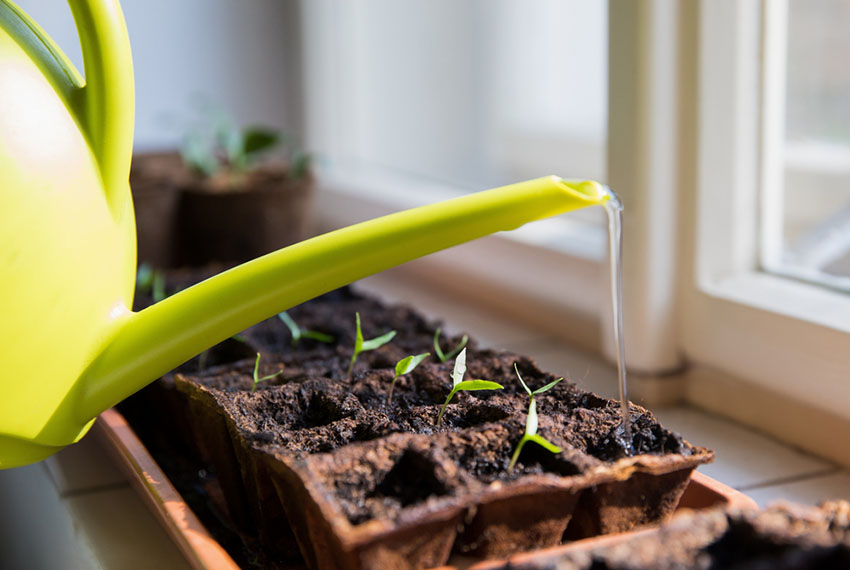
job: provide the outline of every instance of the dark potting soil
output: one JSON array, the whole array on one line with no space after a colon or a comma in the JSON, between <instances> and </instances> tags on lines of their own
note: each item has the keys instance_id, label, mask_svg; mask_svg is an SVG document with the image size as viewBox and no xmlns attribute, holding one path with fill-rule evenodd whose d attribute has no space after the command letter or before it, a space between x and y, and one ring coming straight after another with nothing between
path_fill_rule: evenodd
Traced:
<instances>
[{"instance_id":1,"label":"dark potting soil","mask_svg":"<svg viewBox=\"0 0 850 570\"><path fill-rule=\"evenodd\" d=\"M401 497L388 509L387 479L424 476L435 484L426 487L434 491L425 495L461 495L498 481L512 481L529 474L575 475L628 456L620 437L621 423L618 403L595 396L565 380L537 398L539 434L564 450L555 456L532 443L525 447L513 472L507 469L514 449L524 432L529 399L516 377L515 365L532 390L556 380L555 376L541 371L531 359L514 353L467 348L467 379L481 378L503 384L504 390L457 393L439 425L435 422L451 386L450 374L454 363L428 359L408 375L398 378L391 403L386 401L395 363L407 355L433 351L434 326L406 307L390 306L346 292L293 309L290 314L302 326L333 335L334 344L310 343L293 350L287 332L280 336L277 323L266 323L244 335L252 341L279 347L276 353L267 352L260 365L259 376L280 373L276 378L262 383L252 392L254 358L182 377L217 392L242 436L254 445L273 447L276 452L298 459L386 438L393 434L416 434L430 437L443 456L438 460L425 454L414 460L408 452L384 465L366 465L363 452L327 471L327 487L333 489L352 525L378 517L400 517L398 508L412 503L409 497ZM691 454L696 450L662 427L649 412L634 405L632 417L633 448L637 454ZM391 343L359 356L351 378L346 374L354 344L354 313L359 311L365 339L393 330L397 333ZM369 473L373 480L347 481L348 473ZM441 479L437 472L448 473L451 462L459 467L461 473ZM447 349L461 339L447 339Z\"/></svg>"},{"instance_id":2,"label":"dark potting soil","mask_svg":"<svg viewBox=\"0 0 850 570\"><path fill-rule=\"evenodd\" d=\"M189 381L215 393L247 442L307 463L311 473L320 475L352 525L379 518L394 520L408 508L443 497L457 496L502 482L516 481L525 475L572 476L625 457L618 404L583 391L566 379L537 399L540 435L565 450L557 456L532 443L526 445L513 472L506 471L513 452L524 431L529 400L516 377L514 365L532 390L557 379L539 369L530 358L512 353L478 349L474 339L467 344L467 379L483 378L503 384L504 390L457 393L439 426L434 423L451 386L452 362L441 363L432 355L435 326L405 306L388 306L343 288L287 311L301 327L333 336L332 344L306 339L293 346L288 328L276 317L252 327L180 367L177 383ZM181 423L181 411L156 419L165 426L151 426L149 395L173 397L175 377L167 377L158 385L144 391L121 407L157 460L206 525L228 535L242 564L274 567L275 561L256 551L256 537L231 528L224 509L216 509L214 469L194 462L188 475L178 475L174 470L198 455L190 446L175 442L173 435L192 431ZM649 411L632 406L632 445L637 454L704 454L658 424ZM358 311L366 340L395 329L397 335L388 345L359 355L352 376L347 375L354 339L354 314ZM409 354L432 353L416 370L397 379L391 403L386 401L395 363ZM281 373L251 391L255 352L262 352L259 375ZM196 271L170 280L169 289L185 288L200 275ZM447 352L460 341L460 337L441 338L442 349ZM166 456L175 452L185 458L176 462Z\"/></svg>"}]
</instances>

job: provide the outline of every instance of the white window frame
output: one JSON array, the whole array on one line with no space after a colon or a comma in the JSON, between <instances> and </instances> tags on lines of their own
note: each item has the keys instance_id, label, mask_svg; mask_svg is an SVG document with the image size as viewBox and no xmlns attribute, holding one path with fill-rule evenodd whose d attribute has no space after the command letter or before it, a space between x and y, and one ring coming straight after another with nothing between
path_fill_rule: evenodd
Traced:
<instances>
[{"instance_id":1,"label":"white window frame","mask_svg":"<svg viewBox=\"0 0 850 570\"><path fill-rule=\"evenodd\" d=\"M778 123L764 119L781 111L782 52L762 48L783 40L785 6L782 0L702 0L699 15L699 82L697 118L698 142L694 210L682 216L695 228L693 256L686 256L681 329L683 350L692 362L719 370L812 408L828 411L845 420L850 419L848 371L850 367L850 296L761 271L758 260L759 233L776 231L768 224L756 225L760 203L768 214L777 214L775 201L758 193L774 184L779 167L782 130L776 131Z\"/></svg>"}]
</instances>

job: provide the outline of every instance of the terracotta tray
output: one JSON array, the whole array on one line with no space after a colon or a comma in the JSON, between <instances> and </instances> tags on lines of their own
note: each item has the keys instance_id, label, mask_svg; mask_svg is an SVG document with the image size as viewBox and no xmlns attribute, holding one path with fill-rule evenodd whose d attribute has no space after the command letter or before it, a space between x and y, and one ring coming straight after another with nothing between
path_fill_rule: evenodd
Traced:
<instances>
[{"instance_id":1,"label":"terracotta tray","mask_svg":"<svg viewBox=\"0 0 850 570\"><path fill-rule=\"evenodd\" d=\"M100 415L92 431L104 442L105 449L115 457L142 498L181 550L192 567L201 570L235 570L239 568L227 553L207 531L169 481L120 413L113 409ZM703 509L717 507L757 508L755 502L747 496L700 473L694 472L677 508ZM619 542L636 535L654 531L650 528L630 532L582 540L536 552L518 554L509 558L513 562L527 562L539 557L544 559L566 551ZM457 559L452 566L445 566L440 570L485 570L502 567L506 561L486 561Z\"/></svg>"}]
</instances>

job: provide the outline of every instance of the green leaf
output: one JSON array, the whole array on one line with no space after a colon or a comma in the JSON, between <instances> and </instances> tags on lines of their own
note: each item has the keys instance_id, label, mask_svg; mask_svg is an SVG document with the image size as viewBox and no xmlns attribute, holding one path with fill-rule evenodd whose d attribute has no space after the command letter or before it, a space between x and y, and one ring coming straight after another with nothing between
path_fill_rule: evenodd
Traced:
<instances>
[{"instance_id":1,"label":"green leaf","mask_svg":"<svg viewBox=\"0 0 850 570\"><path fill-rule=\"evenodd\" d=\"M441 329L437 327L434 337L433 345L434 344L435 353L440 362L446 362L447 359L439 345L439 338Z\"/></svg>"},{"instance_id":2,"label":"green leaf","mask_svg":"<svg viewBox=\"0 0 850 570\"><path fill-rule=\"evenodd\" d=\"M396 382L399 377L410 372L415 369L422 360L430 355L429 353L423 353L423 354L407 356L398 362L395 367L395 373L388 392L387 401L388 405L391 400L393 389Z\"/></svg>"},{"instance_id":3,"label":"green leaf","mask_svg":"<svg viewBox=\"0 0 850 570\"><path fill-rule=\"evenodd\" d=\"M458 355L455 361L453 370L451 374L453 388L455 388L461 383L466 372L466 351L464 348Z\"/></svg>"},{"instance_id":4,"label":"green leaf","mask_svg":"<svg viewBox=\"0 0 850 570\"><path fill-rule=\"evenodd\" d=\"M212 176L220 167L218 159L216 158L213 144L200 133L194 132L188 134L184 139L181 149L181 155L183 162L193 170L206 177Z\"/></svg>"},{"instance_id":5,"label":"green leaf","mask_svg":"<svg viewBox=\"0 0 850 570\"><path fill-rule=\"evenodd\" d=\"M560 453L562 450L561 448L551 443L541 436L536 434L527 437L527 440L536 443L544 448L548 451L554 454Z\"/></svg>"},{"instance_id":6,"label":"green leaf","mask_svg":"<svg viewBox=\"0 0 850 570\"><path fill-rule=\"evenodd\" d=\"M324 343L329 344L334 342L334 337L331 335L323 333L316 331L308 330L304 330L300 332L302 337L318 341Z\"/></svg>"},{"instance_id":7,"label":"green leaf","mask_svg":"<svg viewBox=\"0 0 850 570\"><path fill-rule=\"evenodd\" d=\"M252 384L251 392L255 391L259 383L272 379L282 374L283 370L277 372L273 374L267 375L261 378L258 377L259 362L261 357L260 353L257 354L253 371L253 386Z\"/></svg>"},{"instance_id":8,"label":"green leaf","mask_svg":"<svg viewBox=\"0 0 850 570\"><path fill-rule=\"evenodd\" d=\"M154 303L160 302L168 296L166 292L165 275L160 271L154 269L151 290L151 295Z\"/></svg>"},{"instance_id":9,"label":"green leaf","mask_svg":"<svg viewBox=\"0 0 850 570\"><path fill-rule=\"evenodd\" d=\"M538 425L538 417L536 409L536 402L532 396L530 403L525 430L525 435L529 436L533 436L537 433Z\"/></svg>"},{"instance_id":10,"label":"green leaf","mask_svg":"<svg viewBox=\"0 0 850 570\"><path fill-rule=\"evenodd\" d=\"M457 356L461 350L465 347L468 341L468 336L464 335L460 343L447 354L443 352L439 344L439 339L441 331L439 327L435 333L433 342L436 356L441 362L445 362Z\"/></svg>"},{"instance_id":11,"label":"green leaf","mask_svg":"<svg viewBox=\"0 0 850 570\"><path fill-rule=\"evenodd\" d=\"M518 370L517 363L514 364L516 374L525 391L530 395L533 395L532 392L525 383L522 378Z\"/></svg>"},{"instance_id":12,"label":"green leaf","mask_svg":"<svg viewBox=\"0 0 850 570\"><path fill-rule=\"evenodd\" d=\"M291 334L292 340L292 346L296 345L299 341L301 337L302 333L300 328L290 316L285 311L278 314L278 318L286 325L289 330Z\"/></svg>"},{"instance_id":13,"label":"green leaf","mask_svg":"<svg viewBox=\"0 0 850 570\"><path fill-rule=\"evenodd\" d=\"M281 142L281 133L277 131L260 127L252 127L244 130L243 134L244 144L243 148L246 155L255 155L272 149Z\"/></svg>"},{"instance_id":14,"label":"green leaf","mask_svg":"<svg viewBox=\"0 0 850 570\"><path fill-rule=\"evenodd\" d=\"M254 367L253 372L253 383L252 387L251 392L255 391L259 382L258 375L258 371L259 363L261 356L260 352L256 353L256 358Z\"/></svg>"},{"instance_id":15,"label":"green leaf","mask_svg":"<svg viewBox=\"0 0 850 570\"><path fill-rule=\"evenodd\" d=\"M468 342L468 336L464 335L460 343L453 349L449 353L445 355L446 360L449 360L453 358L463 349L464 349Z\"/></svg>"},{"instance_id":16,"label":"green leaf","mask_svg":"<svg viewBox=\"0 0 850 570\"><path fill-rule=\"evenodd\" d=\"M136 285L137 290L141 292L149 292L152 286L154 273L152 266L148 262L143 262L137 267Z\"/></svg>"},{"instance_id":17,"label":"green leaf","mask_svg":"<svg viewBox=\"0 0 850 570\"><path fill-rule=\"evenodd\" d=\"M389 342L393 339L397 332L393 330L378 337L368 340L361 342L361 351L367 351L374 350L380 347Z\"/></svg>"},{"instance_id":18,"label":"green leaf","mask_svg":"<svg viewBox=\"0 0 850 570\"><path fill-rule=\"evenodd\" d=\"M411 372L426 358L431 355L429 353L423 353L423 354L407 356L398 362L395 367L395 374L397 377Z\"/></svg>"},{"instance_id":19,"label":"green leaf","mask_svg":"<svg viewBox=\"0 0 850 570\"><path fill-rule=\"evenodd\" d=\"M354 353L355 357L362 351L363 343L363 337L361 327L361 323L360 319L359 312L355 312L355 317L356 328L355 335L355 342Z\"/></svg>"},{"instance_id":20,"label":"green leaf","mask_svg":"<svg viewBox=\"0 0 850 570\"><path fill-rule=\"evenodd\" d=\"M543 393L551 389L556 385L564 379L562 377L534 391L531 395L538 395Z\"/></svg>"},{"instance_id":21,"label":"green leaf","mask_svg":"<svg viewBox=\"0 0 850 570\"><path fill-rule=\"evenodd\" d=\"M503 386L495 382L479 379L471 380L461 382L455 386L455 391L468 391L491 390L503 389Z\"/></svg>"},{"instance_id":22,"label":"green leaf","mask_svg":"<svg viewBox=\"0 0 850 570\"><path fill-rule=\"evenodd\" d=\"M390 341L396 335L396 331L391 331L371 340L364 341L362 333L359 312L355 312L356 329L355 334L355 346L347 373L350 378L357 357L361 352L376 349Z\"/></svg>"}]
</instances>

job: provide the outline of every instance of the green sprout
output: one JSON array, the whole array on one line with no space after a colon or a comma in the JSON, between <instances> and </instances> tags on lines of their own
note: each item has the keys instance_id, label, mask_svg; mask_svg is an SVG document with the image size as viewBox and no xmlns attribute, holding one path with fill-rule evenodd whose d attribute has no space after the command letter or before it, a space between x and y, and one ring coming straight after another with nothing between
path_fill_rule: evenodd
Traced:
<instances>
[{"instance_id":1,"label":"green sprout","mask_svg":"<svg viewBox=\"0 0 850 570\"><path fill-rule=\"evenodd\" d=\"M258 375L259 365L261 354L257 353L254 367L253 372L253 384L250 392L254 392L259 384L260 383L274 378L284 372L281 370L274 374L268 375L261 378Z\"/></svg>"},{"instance_id":2,"label":"green sprout","mask_svg":"<svg viewBox=\"0 0 850 570\"><path fill-rule=\"evenodd\" d=\"M444 354L439 344L439 337L442 330L438 327L434 336L434 346L436 355L441 362L445 362L457 356L466 345L468 341L468 336L464 335L460 343L448 353Z\"/></svg>"},{"instance_id":3,"label":"green sprout","mask_svg":"<svg viewBox=\"0 0 850 570\"><path fill-rule=\"evenodd\" d=\"M291 334L292 340L291 339L292 346L296 346L302 338L310 339L325 343L334 343L334 337L328 334L301 328L285 311L278 314L278 318L287 326Z\"/></svg>"},{"instance_id":4,"label":"green sprout","mask_svg":"<svg viewBox=\"0 0 850 570\"><path fill-rule=\"evenodd\" d=\"M453 387L441 409L435 424L439 425L448 405L456 393L460 391L467 391L490 390L503 389L503 386L495 382L479 379L464 381L463 378L466 372L466 350L464 347L457 356L451 376Z\"/></svg>"},{"instance_id":5,"label":"green sprout","mask_svg":"<svg viewBox=\"0 0 850 570\"><path fill-rule=\"evenodd\" d=\"M150 294L155 304L167 297L165 281L165 275L161 270L155 269L147 262L142 262L137 269L136 282L136 287L139 292Z\"/></svg>"},{"instance_id":6,"label":"green sprout","mask_svg":"<svg viewBox=\"0 0 850 570\"><path fill-rule=\"evenodd\" d=\"M233 119L221 110L209 109L206 124L188 133L183 142L181 153L184 163L200 175L209 178L221 172L241 173L247 171L258 162L261 157L277 147L282 146L287 150L290 178L299 179L308 174L311 158L309 154L303 151L293 138L279 131L262 127L237 128Z\"/></svg>"},{"instance_id":7,"label":"green sprout","mask_svg":"<svg viewBox=\"0 0 850 570\"><path fill-rule=\"evenodd\" d=\"M356 312L356 334L354 351L352 355L349 367L346 375L350 377L358 355L363 352L377 349L390 341L396 335L396 331L393 330L378 337L368 340L364 340L362 333L359 312Z\"/></svg>"},{"instance_id":8,"label":"green sprout","mask_svg":"<svg viewBox=\"0 0 850 570\"><path fill-rule=\"evenodd\" d=\"M428 353L422 353L424 354L411 355L404 358L396 364L394 376L387 397L387 403L390 403L394 386L398 378L403 375L411 372L426 358L431 355Z\"/></svg>"},{"instance_id":9,"label":"green sprout","mask_svg":"<svg viewBox=\"0 0 850 570\"><path fill-rule=\"evenodd\" d=\"M541 394L551 389L561 381L563 380L563 377L559 378L556 380L534 391L530 390L523 380L518 370L517 364L515 362L515 371L518 378L524 389L529 395L532 402L535 396Z\"/></svg>"},{"instance_id":10,"label":"green sprout","mask_svg":"<svg viewBox=\"0 0 850 570\"><path fill-rule=\"evenodd\" d=\"M508 467L509 474L514 467L526 442L534 442L553 454L561 453L562 449L548 441L537 433L538 425L538 417L536 409L536 402L532 394L531 398L524 435L519 442Z\"/></svg>"}]
</instances>

